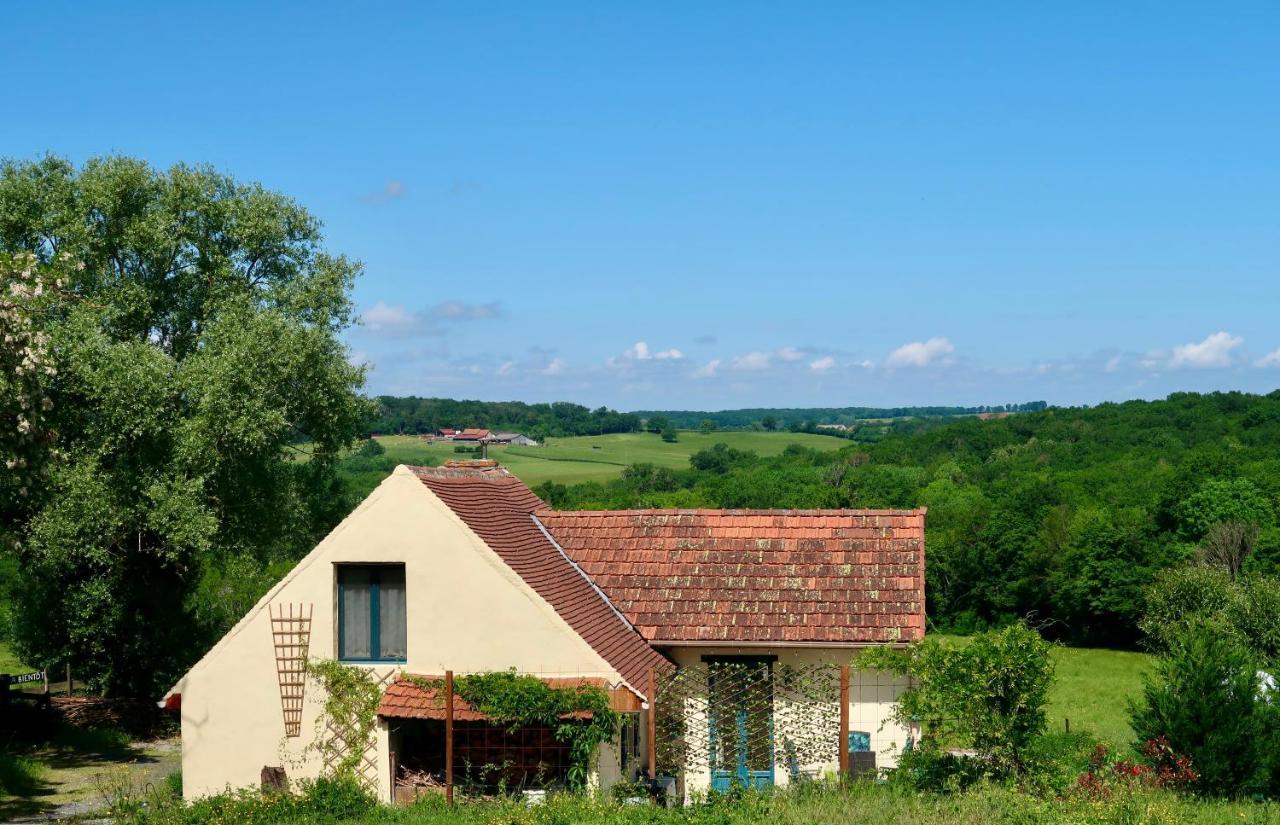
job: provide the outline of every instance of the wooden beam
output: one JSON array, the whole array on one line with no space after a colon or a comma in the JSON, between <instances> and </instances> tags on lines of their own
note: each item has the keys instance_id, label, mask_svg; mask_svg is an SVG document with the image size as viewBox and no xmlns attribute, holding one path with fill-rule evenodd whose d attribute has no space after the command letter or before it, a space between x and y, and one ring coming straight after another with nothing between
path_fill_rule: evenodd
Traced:
<instances>
[{"instance_id":1,"label":"wooden beam","mask_svg":"<svg viewBox=\"0 0 1280 825\"><path fill-rule=\"evenodd\" d=\"M454 800L453 753L453 729L454 713L453 709L454 679L452 670L447 670L445 675L445 795L447 804L452 805Z\"/></svg>"},{"instance_id":2,"label":"wooden beam","mask_svg":"<svg viewBox=\"0 0 1280 825\"><path fill-rule=\"evenodd\" d=\"M850 712L849 702L850 696L850 670L848 665L841 665L840 672L840 729L839 758L839 773L842 779L848 776L849 770L849 746Z\"/></svg>"},{"instance_id":3,"label":"wooden beam","mask_svg":"<svg viewBox=\"0 0 1280 825\"><path fill-rule=\"evenodd\" d=\"M649 672L647 725L648 763L649 778L656 779L656 703L657 683L656 668L651 667Z\"/></svg>"},{"instance_id":4,"label":"wooden beam","mask_svg":"<svg viewBox=\"0 0 1280 825\"><path fill-rule=\"evenodd\" d=\"M397 756L396 751L390 749L389 754L390 782L390 800L392 804L396 804L396 783L398 771L397 762Z\"/></svg>"}]
</instances>

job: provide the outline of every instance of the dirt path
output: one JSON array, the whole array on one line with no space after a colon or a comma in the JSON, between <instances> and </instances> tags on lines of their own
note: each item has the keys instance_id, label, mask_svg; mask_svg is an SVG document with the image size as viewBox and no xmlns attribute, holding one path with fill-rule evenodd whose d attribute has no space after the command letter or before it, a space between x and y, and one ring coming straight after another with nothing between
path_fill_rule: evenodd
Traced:
<instances>
[{"instance_id":1,"label":"dirt path","mask_svg":"<svg viewBox=\"0 0 1280 825\"><path fill-rule=\"evenodd\" d=\"M48 747L30 755L43 766L39 779L39 786L29 796L0 798L0 822L23 823L43 823L83 817L106 807L111 796L120 792L142 793L161 786L167 777L181 769L180 741L175 738L144 742L133 742L125 749L87 750Z\"/></svg>"}]
</instances>

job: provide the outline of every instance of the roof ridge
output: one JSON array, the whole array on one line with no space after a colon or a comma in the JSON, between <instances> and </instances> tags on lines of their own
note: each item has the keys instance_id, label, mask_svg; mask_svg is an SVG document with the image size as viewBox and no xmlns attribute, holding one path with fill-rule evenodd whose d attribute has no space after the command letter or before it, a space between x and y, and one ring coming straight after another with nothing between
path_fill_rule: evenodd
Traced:
<instances>
[{"instance_id":1,"label":"roof ridge","mask_svg":"<svg viewBox=\"0 0 1280 825\"><path fill-rule=\"evenodd\" d=\"M807 517L858 516L910 516L925 515L927 507L905 509L869 508L812 508L808 509L786 508L765 509L753 508L653 508L586 510L561 510L549 508L534 513L540 518L545 514L551 517L560 516L576 516L580 517L603 516L668 515L725 516L784 516Z\"/></svg>"}]
</instances>

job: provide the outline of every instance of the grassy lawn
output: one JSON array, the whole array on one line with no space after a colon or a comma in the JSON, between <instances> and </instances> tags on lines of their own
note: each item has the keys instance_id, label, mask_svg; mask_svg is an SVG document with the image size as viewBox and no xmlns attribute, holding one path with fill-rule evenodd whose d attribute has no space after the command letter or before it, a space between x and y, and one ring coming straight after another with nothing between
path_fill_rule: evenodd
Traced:
<instances>
[{"instance_id":1,"label":"grassy lawn","mask_svg":"<svg viewBox=\"0 0 1280 825\"><path fill-rule=\"evenodd\" d=\"M59 819L83 815L104 805L106 798L125 788L159 788L166 778L180 769L180 749L176 739L132 743L122 732L107 730L83 730L64 726L47 742L29 745L12 744L0 750L0 822L21 819Z\"/></svg>"},{"instance_id":2,"label":"grassy lawn","mask_svg":"<svg viewBox=\"0 0 1280 825\"><path fill-rule=\"evenodd\" d=\"M1047 714L1051 730L1063 730L1065 718L1070 720L1071 729L1087 731L1115 746L1122 747L1132 743L1133 734L1128 719L1128 701L1140 699L1142 691L1142 674L1150 667L1152 656L1143 653L1102 649L1057 647L1053 652L1056 665L1055 681L1050 693Z\"/></svg>"},{"instance_id":3,"label":"grassy lawn","mask_svg":"<svg viewBox=\"0 0 1280 825\"><path fill-rule=\"evenodd\" d=\"M488 457L498 461L530 486L549 480L569 484L590 481L604 481L618 476L627 464L648 463L671 468L686 468L691 454L720 443L766 456L778 455L792 443L815 449L834 450L849 445L847 440L815 434L780 432L728 431L705 434L694 431L681 431L676 443L663 442L656 433L631 433L549 439L540 447L491 446ZM472 457L456 453L452 442L426 443L417 436L383 436L378 438L388 456L401 463L437 465L451 459Z\"/></svg>"},{"instance_id":4,"label":"grassy lawn","mask_svg":"<svg viewBox=\"0 0 1280 825\"><path fill-rule=\"evenodd\" d=\"M1153 657L1149 654L1118 650L1056 646L1051 650L1055 666L1054 680L1049 692L1046 714L1049 731L1062 732L1068 719L1072 732L1086 732L1117 747L1124 748L1133 742L1133 733L1128 718L1128 701L1140 699L1142 691L1142 675L1151 665ZM930 634L936 638L959 645L967 643L967 637Z\"/></svg>"},{"instance_id":5,"label":"grassy lawn","mask_svg":"<svg viewBox=\"0 0 1280 825\"><path fill-rule=\"evenodd\" d=\"M362 825L581 825L596 823L619 825L794 825L991 825L1002 822L1023 825L1155 825L1275 822L1280 812L1274 805L1206 800L1159 791L1125 790L1103 800L1090 800L1075 796L1036 796L1005 787L981 785L970 791L953 794L916 793L884 784L858 781L842 787L824 781L790 791L724 797L716 801L666 809L644 805L621 805L610 800L578 795L552 794L544 804L530 805L517 798L467 801L449 809L438 795L425 797L414 805L402 807L377 806L346 793L323 792L304 797L246 795L233 800L213 800L188 807L159 795L133 804L136 815L128 820L139 825L194 825L207 822L277 825L284 823L343 822Z\"/></svg>"},{"instance_id":6,"label":"grassy lawn","mask_svg":"<svg viewBox=\"0 0 1280 825\"><path fill-rule=\"evenodd\" d=\"M29 672L31 669L20 662L8 644L4 642L0 642L0 673L17 674Z\"/></svg>"}]
</instances>

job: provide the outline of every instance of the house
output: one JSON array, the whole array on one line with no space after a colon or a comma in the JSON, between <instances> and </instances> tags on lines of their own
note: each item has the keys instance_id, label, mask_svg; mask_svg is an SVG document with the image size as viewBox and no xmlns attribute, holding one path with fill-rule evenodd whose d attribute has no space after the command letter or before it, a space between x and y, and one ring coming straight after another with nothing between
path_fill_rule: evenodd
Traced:
<instances>
[{"instance_id":1,"label":"house","mask_svg":"<svg viewBox=\"0 0 1280 825\"><path fill-rule=\"evenodd\" d=\"M498 432L492 434L492 443L499 444L511 444L521 446L539 446L537 441L522 434L511 432Z\"/></svg>"},{"instance_id":2,"label":"house","mask_svg":"<svg viewBox=\"0 0 1280 825\"><path fill-rule=\"evenodd\" d=\"M598 686L627 721L618 739L598 747L590 780L602 788L634 775L649 759L676 776L684 796L738 782L782 784L801 774L835 769L838 738L853 727L883 768L913 735L889 720L890 707L906 683L892 675L854 670L848 690L826 679L806 714L788 693L800 673L834 675L861 647L917 641L924 633L924 511L823 510L743 511L716 510L554 511L496 462L457 462L438 468L400 466L171 688L162 703L181 714L183 789L187 799L258 783L263 767L285 765L292 780L322 773L326 762L314 746L326 736L318 686L299 675L307 658L336 659L365 670L384 687L373 734L359 745L361 774L384 801L394 798L393 773L410 763L431 771L442 764L446 705L436 679L442 675L514 670L557 684ZM492 724L453 694L454 763L494 761L523 772L509 781L563 780L568 754L547 729L510 730ZM806 736L831 745L821 756L802 747ZM678 702L663 690L672 684L687 689ZM663 748L672 735L681 736L681 749Z\"/></svg>"},{"instance_id":3,"label":"house","mask_svg":"<svg viewBox=\"0 0 1280 825\"><path fill-rule=\"evenodd\" d=\"M455 433L452 440L459 441L478 442L491 440L491 434L489 430L481 428L466 428Z\"/></svg>"},{"instance_id":4,"label":"house","mask_svg":"<svg viewBox=\"0 0 1280 825\"><path fill-rule=\"evenodd\" d=\"M458 432L457 429L445 427L446 428L441 428L436 432L437 437L448 440L452 440L457 436Z\"/></svg>"}]
</instances>

